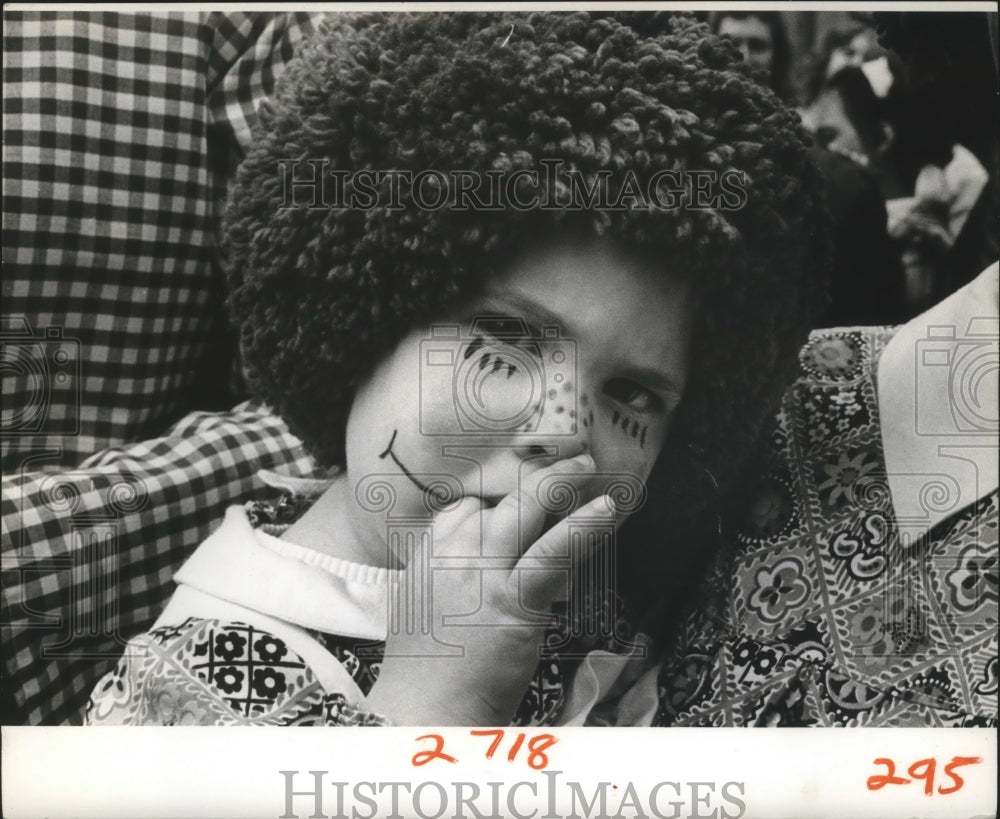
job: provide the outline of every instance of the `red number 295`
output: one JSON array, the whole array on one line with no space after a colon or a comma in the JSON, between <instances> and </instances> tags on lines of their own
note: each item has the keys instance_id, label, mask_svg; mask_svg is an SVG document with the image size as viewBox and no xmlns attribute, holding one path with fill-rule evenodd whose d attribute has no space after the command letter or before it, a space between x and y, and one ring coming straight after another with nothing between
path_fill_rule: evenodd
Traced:
<instances>
[{"instance_id":1,"label":"red number 295","mask_svg":"<svg viewBox=\"0 0 1000 819\"><path fill-rule=\"evenodd\" d=\"M895 775L895 762L887 758L876 758L872 764L886 766L886 773L870 776L867 780L867 788L871 791L877 791L888 785L904 785L916 780L924 781L924 793L931 796L934 791L934 783L937 761L933 758L920 759L908 767L907 772L912 779ZM964 786L964 779L954 770L962 766L983 762L982 757L969 757L955 756L944 766L943 775L950 778L953 785L937 788L937 793L945 795L956 792Z\"/></svg>"}]
</instances>

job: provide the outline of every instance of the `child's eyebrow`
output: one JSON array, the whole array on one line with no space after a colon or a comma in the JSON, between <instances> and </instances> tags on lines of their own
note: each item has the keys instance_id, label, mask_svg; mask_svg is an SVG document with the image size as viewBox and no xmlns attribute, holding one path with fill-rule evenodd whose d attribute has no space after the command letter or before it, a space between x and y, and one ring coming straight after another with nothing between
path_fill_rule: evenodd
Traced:
<instances>
[{"instance_id":1,"label":"child's eyebrow","mask_svg":"<svg viewBox=\"0 0 1000 819\"><path fill-rule=\"evenodd\" d=\"M483 309L499 313L506 313L523 319L528 325L538 329L545 327L558 327L564 339L572 337L569 329L564 318L554 313L533 300L513 291L504 290L488 293L485 297L482 305Z\"/></svg>"}]
</instances>

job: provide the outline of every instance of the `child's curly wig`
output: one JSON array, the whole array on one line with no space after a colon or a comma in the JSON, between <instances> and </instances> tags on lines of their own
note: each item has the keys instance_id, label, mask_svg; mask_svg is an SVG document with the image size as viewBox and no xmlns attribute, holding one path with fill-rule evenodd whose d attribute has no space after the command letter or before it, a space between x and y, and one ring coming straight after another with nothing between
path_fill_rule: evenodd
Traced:
<instances>
[{"instance_id":1,"label":"child's curly wig","mask_svg":"<svg viewBox=\"0 0 1000 819\"><path fill-rule=\"evenodd\" d=\"M682 269L698 293L701 309L687 390L654 473L649 493L669 492L672 502L648 504L658 535L694 531L683 521L714 519L714 483L725 489L738 474L773 409L819 301L816 295L829 258L821 184L796 114L756 81L734 47L689 17L657 13L395 13L334 18L303 46L280 80L275 96L261 107L256 139L232 186L225 227L232 305L250 385L277 411L322 465L343 465L346 421L356 389L405 335L471 295L503 266L527 235L566 229L568 211L531 209L495 211L415 208L404 185L401 208L288 207L286 173L297 162L299 179L313 172L304 161L326 161L331 170L537 171L542 160L554 160L592 180L609 173L612 187L630 171L641 181L660 169L742 172L747 200L738 210L639 208L585 214L591 230L662 257L665 275ZM648 575L652 555L641 558L639 575Z\"/></svg>"}]
</instances>

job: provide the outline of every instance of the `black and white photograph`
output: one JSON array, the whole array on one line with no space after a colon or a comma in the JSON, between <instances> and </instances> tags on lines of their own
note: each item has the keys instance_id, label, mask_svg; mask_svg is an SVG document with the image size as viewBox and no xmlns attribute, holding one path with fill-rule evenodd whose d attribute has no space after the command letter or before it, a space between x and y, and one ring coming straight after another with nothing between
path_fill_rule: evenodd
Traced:
<instances>
[{"instance_id":1,"label":"black and white photograph","mask_svg":"<svg viewBox=\"0 0 1000 819\"><path fill-rule=\"evenodd\" d=\"M3 255L0 342L2 477L2 694L4 816L39 816L498 817L996 816L998 700L998 490L1000 357L998 24L995 4L400 3L308 6L5 6L3 13ZM88 793L62 793L42 781L69 768ZM323 734L276 728L381 728Z\"/></svg>"}]
</instances>

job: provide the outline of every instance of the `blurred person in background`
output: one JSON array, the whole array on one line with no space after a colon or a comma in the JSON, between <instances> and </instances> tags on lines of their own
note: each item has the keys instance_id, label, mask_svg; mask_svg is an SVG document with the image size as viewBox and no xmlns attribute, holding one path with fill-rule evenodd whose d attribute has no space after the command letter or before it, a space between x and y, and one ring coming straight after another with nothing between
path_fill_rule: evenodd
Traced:
<instances>
[{"instance_id":1,"label":"blurred person in background","mask_svg":"<svg viewBox=\"0 0 1000 819\"><path fill-rule=\"evenodd\" d=\"M883 183L886 172L881 158L892 138L892 129L885 120L881 104L862 68L845 64L826 82L814 100L802 113L804 125L813 133L816 141L814 155L827 182L828 203L834 222L834 272L831 281L829 306L821 321L821 326L882 325L893 324L905 319L903 272L887 230L887 214Z\"/></svg>"},{"instance_id":2,"label":"blurred person in background","mask_svg":"<svg viewBox=\"0 0 1000 819\"><path fill-rule=\"evenodd\" d=\"M838 255L858 258L837 266L829 323L889 323L907 320L961 287L997 257L997 77L991 38L995 28L995 14L888 13L876 15L883 52L869 46L872 31L862 28L828 34L816 62L802 114L819 147L848 158L870 173L886 206L886 232L891 239L893 261L880 273L864 271L884 256L857 245L858 231L847 231L838 238ZM820 161L833 188L831 203L836 223L859 222L861 211L873 212L860 198L860 188L870 188L859 169L828 157ZM855 288L870 275L877 275L887 287L871 310L848 302L872 296L869 289L844 289L849 279Z\"/></svg>"},{"instance_id":3,"label":"blurred person in background","mask_svg":"<svg viewBox=\"0 0 1000 819\"><path fill-rule=\"evenodd\" d=\"M899 182L899 192L888 198L890 233L896 238L907 273L909 315L914 314L958 290L998 257L997 227L1000 192L998 185L998 84L996 55L997 13L874 13L880 44L889 51L894 82L885 95L886 117L895 134L883 157Z\"/></svg>"},{"instance_id":4,"label":"blurred person in background","mask_svg":"<svg viewBox=\"0 0 1000 819\"><path fill-rule=\"evenodd\" d=\"M873 22L868 15L852 14L845 25L839 25L823 34L819 48L805 59L807 69L805 85L802 91L803 100L807 106L816 99L827 82L842 69L846 67L860 67L866 62L876 58L883 53L877 42L877 34Z\"/></svg>"},{"instance_id":5,"label":"blurred person in background","mask_svg":"<svg viewBox=\"0 0 1000 819\"><path fill-rule=\"evenodd\" d=\"M733 40L741 52L745 61L767 72L768 84L779 97L788 102L795 100L790 83L791 49L785 25L780 12L726 10L721 12L714 12L709 15L709 23L713 32Z\"/></svg>"}]
</instances>

